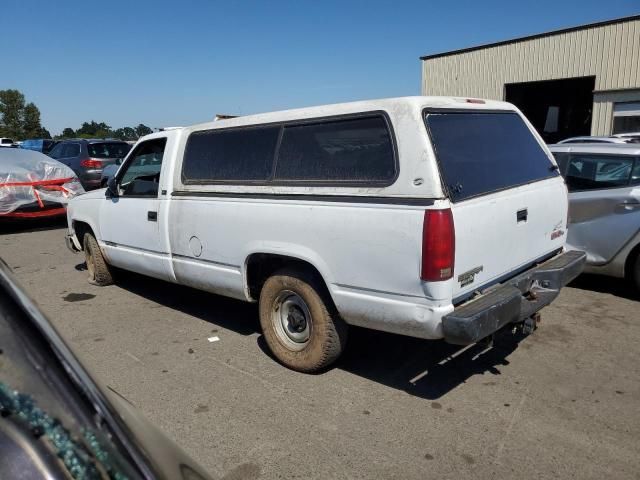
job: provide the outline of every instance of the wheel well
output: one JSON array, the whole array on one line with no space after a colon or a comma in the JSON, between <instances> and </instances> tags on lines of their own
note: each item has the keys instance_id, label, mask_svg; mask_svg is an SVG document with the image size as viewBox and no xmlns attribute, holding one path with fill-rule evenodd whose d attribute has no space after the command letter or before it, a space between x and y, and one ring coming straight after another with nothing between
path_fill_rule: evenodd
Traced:
<instances>
[{"instance_id":1,"label":"wheel well","mask_svg":"<svg viewBox=\"0 0 640 480\"><path fill-rule=\"evenodd\" d=\"M626 278L630 279L633 278L633 271L634 263L636 259L640 254L640 243L634 247L629 254L625 262L624 273Z\"/></svg>"},{"instance_id":2,"label":"wheel well","mask_svg":"<svg viewBox=\"0 0 640 480\"><path fill-rule=\"evenodd\" d=\"M251 300L258 300L265 281L277 271L283 268L288 267L296 268L310 273L317 277L325 288L325 293L330 294L322 276L315 266L308 262L297 258L283 255L260 253L256 253L249 256L246 262L246 281Z\"/></svg>"},{"instance_id":3,"label":"wheel well","mask_svg":"<svg viewBox=\"0 0 640 480\"><path fill-rule=\"evenodd\" d=\"M75 234L82 249L83 247L83 241L85 233L90 233L95 236L93 232L91 227L87 223L79 221L74 221L73 224Z\"/></svg>"}]
</instances>

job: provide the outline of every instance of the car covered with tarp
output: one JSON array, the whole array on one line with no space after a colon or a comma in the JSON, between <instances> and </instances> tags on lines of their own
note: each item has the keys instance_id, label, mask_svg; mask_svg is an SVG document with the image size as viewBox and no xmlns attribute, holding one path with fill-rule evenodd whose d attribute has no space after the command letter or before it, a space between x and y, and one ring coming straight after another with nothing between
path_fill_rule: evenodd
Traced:
<instances>
[{"instance_id":1,"label":"car covered with tarp","mask_svg":"<svg viewBox=\"0 0 640 480\"><path fill-rule=\"evenodd\" d=\"M15 149L0 149L0 218L24 218L47 217L65 214L66 205L70 199L85 192L75 173L67 166L41 153L29 150Z\"/></svg>"}]
</instances>

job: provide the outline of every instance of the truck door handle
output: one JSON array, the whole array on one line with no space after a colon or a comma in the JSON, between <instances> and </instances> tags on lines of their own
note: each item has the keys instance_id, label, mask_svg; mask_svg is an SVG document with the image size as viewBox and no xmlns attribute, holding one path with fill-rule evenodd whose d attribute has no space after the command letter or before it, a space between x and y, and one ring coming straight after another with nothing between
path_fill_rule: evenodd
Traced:
<instances>
[{"instance_id":1,"label":"truck door handle","mask_svg":"<svg viewBox=\"0 0 640 480\"><path fill-rule=\"evenodd\" d=\"M148 221L158 222L157 221L157 211L148 211L147 216Z\"/></svg>"},{"instance_id":2,"label":"truck door handle","mask_svg":"<svg viewBox=\"0 0 640 480\"><path fill-rule=\"evenodd\" d=\"M528 215L528 211L526 208L517 211L517 223L525 221L526 223Z\"/></svg>"}]
</instances>

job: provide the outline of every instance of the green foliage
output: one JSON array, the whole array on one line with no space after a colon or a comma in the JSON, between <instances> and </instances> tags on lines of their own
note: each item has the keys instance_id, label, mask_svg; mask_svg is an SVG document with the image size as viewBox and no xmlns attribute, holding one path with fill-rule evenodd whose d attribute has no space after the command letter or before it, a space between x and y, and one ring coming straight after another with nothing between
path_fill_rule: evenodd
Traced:
<instances>
[{"instance_id":1,"label":"green foliage","mask_svg":"<svg viewBox=\"0 0 640 480\"><path fill-rule=\"evenodd\" d=\"M42 127L41 124L41 117L40 112L37 106L33 103L29 103L24 107L23 116L23 126L22 124L24 138L33 138L38 136L41 132Z\"/></svg>"},{"instance_id":2,"label":"green foliage","mask_svg":"<svg viewBox=\"0 0 640 480\"><path fill-rule=\"evenodd\" d=\"M25 97L20 91L13 89L0 90L0 136L13 138L14 140L18 140L28 138L51 138L50 134L41 124L41 115L37 106L32 102L25 104Z\"/></svg>"},{"instance_id":3,"label":"green foliage","mask_svg":"<svg viewBox=\"0 0 640 480\"><path fill-rule=\"evenodd\" d=\"M32 102L26 103L24 95L20 91L13 89L0 90L0 136L19 140L29 138L51 138L50 132L42 126L40 109ZM135 127L122 127L114 130L104 122L97 122L92 120L88 122L83 122L80 128L75 130L67 126L57 138L117 138L123 140L136 140L141 136L152 133L152 129L142 123Z\"/></svg>"},{"instance_id":4,"label":"green foliage","mask_svg":"<svg viewBox=\"0 0 640 480\"><path fill-rule=\"evenodd\" d=\"M136 128L135 126L135 132L139 138L140 137L152 133L152 129L149 127L143 124L139 124Z\"/></svg>"},{"instance_id":5,"label":"green foliage","mask_svg":"<svg viewBox=\"0 0 640 480\"><path fill-rule=\"evenodd\" d=\"M76 131L76 135L82 138L101 137L103 138L111 133L111 127L103 122L98 123L92 120L91 122L84 122L80 128Z\"/></svg>"},{"instance_id":6,"label":"green foliage","mask_svg":"<svg viewBox=\"0 0 640 480\"><path fill-rule=\"evenodd\" d=\"M0 91L0 136L10 137L16 140L23 137L24 128L23 121L25 105L25 98L23 94L17 90L11 89Z\"/></svg>"},{"instance_id":7,"label":"green foliage","mask_svg":"<svg viewBox=\"0 0 640 480\"><path fill-rule=\"evenodd\" d=\"M123 127L119 128L113 132L113 137L123 140L136 140L138 137L134 128L130 127Z\"/></svg>"},{"instance_id":8,"label":"green foliage","mask_svg":"<svg viewBox=\"0 0 640 480\"><path fill-rule=\"evenodd\" d=\"M103 122L96 122L93 120L89 122L84 122L78 130L74 130L68 127L63 130L62 134L59 138L116 138L122 140L137 140L140 136L152 133L152 129L144 124L140 124L136 127L123 127L113 130L110 126Z\"/></svg>"}]
</instances>

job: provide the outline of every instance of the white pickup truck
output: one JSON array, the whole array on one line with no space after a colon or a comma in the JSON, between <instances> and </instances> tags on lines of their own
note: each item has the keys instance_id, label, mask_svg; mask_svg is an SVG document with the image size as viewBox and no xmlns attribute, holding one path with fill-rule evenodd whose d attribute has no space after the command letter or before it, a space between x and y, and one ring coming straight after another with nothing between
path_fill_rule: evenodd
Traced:
<instances>
[{"instance_id":1,"label":"white pickup truck","mask_svg":"<svg viewBox=\"0 0 640 480\"><path fill-rule=\"evenodd\" d=\"M349 324L427 339L441 339L462 345L476 342L507 326L528 321L584 268L583 252L564 252L567 217L567 190L551 153L523 115L510 103L460 98L412 97L340 104L247 116L154 133L139 140L106 188L80 196L69 203L67 244L73 251L85 251L90 281L103 286L112 282L111 266L259 304L260 323L268 346L282 363L301 372L319 371L335 361L344 348Z\"/></svg>"}]
</instances>

